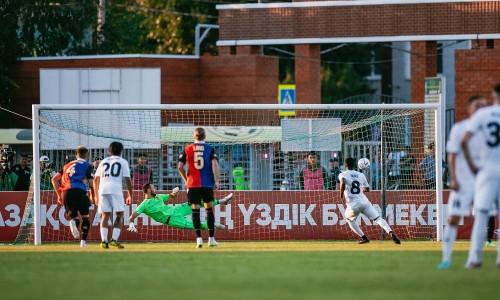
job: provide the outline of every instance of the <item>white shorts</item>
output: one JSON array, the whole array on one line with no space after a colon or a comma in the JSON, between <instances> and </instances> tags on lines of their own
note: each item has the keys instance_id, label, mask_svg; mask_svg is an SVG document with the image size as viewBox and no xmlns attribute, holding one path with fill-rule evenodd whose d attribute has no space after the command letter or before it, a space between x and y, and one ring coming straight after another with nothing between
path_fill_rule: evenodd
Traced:
<instances>
[{"instance_id":1,"label":"white shorts","mask_svg":"<svg viewBox=\"0 0 500 300\"><path fill-rule=\"evenodd\" d=\"M462 217L466 216L470 216L472 211L474 196L474 192L471 190L460 189L459 191L451 191L448 201L448 216L458 216Z\"/></svg>"},{"instance_id":2,"label":"white shorts","mask_svg":"<svg viewBox=\"0 0 500 300\"><path fill-rule=\"evenodd\" d=\"M345 216L348 220L353 221L357 218L359 214L363 214L369 218L371 220L377 219L380 215L377 211L369 201L358 201L360 202L347 203L347 207L345 212Z\"/></svg>"},{"instance_id":3,"label":"white shorts","mask_svg":"<svg viewBox=\"0 0 500 300\"><path fill-rule=\"evenodd\" d=\"M493 210L498 211L500 204L500 177L494 176L480 172L476 179L475 185L474 208L477 211L486 211L490 212Z\"/></svg>"},{"instance_id":4,"label":"white shorts","mask_svg":"<svg viewBox=\"0 0 500 300\"><path fill-rule=\"evenodd\" d=\"M99 200L98 209L99 213L103 213L103 212L107 213L114 212L123 212L125 209L125 205L124 198L122 194L102 194L104 195L99 195Z\"/></svg>"}]
</instances>

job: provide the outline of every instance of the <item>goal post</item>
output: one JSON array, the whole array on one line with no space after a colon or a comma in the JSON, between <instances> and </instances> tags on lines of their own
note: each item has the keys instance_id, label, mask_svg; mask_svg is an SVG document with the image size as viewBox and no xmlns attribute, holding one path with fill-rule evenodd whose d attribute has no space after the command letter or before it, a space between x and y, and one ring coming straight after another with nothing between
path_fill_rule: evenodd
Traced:
<instances>
[{"instance_id":1,"label":"goal post","mask_svg":"<svg viewBox=\"0 0 500 300\"><path fill-rule=\"evenodd\" d=\"M323 178L323 189L308 181L309 187L305 189L303 181L307 153L311 151L318 153L318 165L330 171L327 164L351 157L358 159L367 156L373 165L365 172L374 190L368 196L387 218L397 231L404 231L403 237L415 239L430 238L441 240L443 225L443 207L442 146L441 109L439 104L418 104L304 104L288 105L266 104L211 104L113 105L33 105L33 210L34 214L33 243L38 246L44 240L59 242L71 240L62 208L57 206L54 194L46 188L42 190L40 160L41 154L56 157L55 168L63 167L62 157L73 154L76 144L85 144L95 157L105 155L106 144L114 140L122 142L127 150L126 156L132 167L142 155L154 161L155 181L161 190L168 190L180 184L179 176L173 167L180 150L189 142L195 126L208 127L207 142L214 144L221 157L221 167L224 171L222 187L219 196L234 190L236 200L230 208L217 208L218 218L229 229L221 234L224 240L320 239L354 237L343 220L345 206L339 202L332 178ZM129 240L175 241L190 238L189 232L163 227L144 217L142 221L142 234L135 236L126 235ZM374 238L381 230L360 216L358 220ZM297 116L285 118L279 116L279 110L294 110ZM431 142L435 144L434 153L425 152ZM141 193L137 190L133 196L140 202ZM432 166L433 176L429 175Z\"/></svg>"}]
</instances>

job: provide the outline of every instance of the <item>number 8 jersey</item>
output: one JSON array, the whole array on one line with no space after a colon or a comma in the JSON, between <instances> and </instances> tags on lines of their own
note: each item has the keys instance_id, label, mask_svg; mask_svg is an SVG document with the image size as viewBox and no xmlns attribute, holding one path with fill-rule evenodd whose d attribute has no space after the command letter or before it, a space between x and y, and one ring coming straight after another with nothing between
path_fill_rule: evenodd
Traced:
<instances>
[{"instance_id":1,"label":"number 8 jersey","mask_svg":"<svg viewBox=\"0 0 500 300\"><path fill-rule=\"evenodd\" d=\"M346 183L344 194L347 203L366 201L368 201L367 197L364 195L363 188L370 187L365 176L363 173L353 170L348 170L343 172L339 176L339 181L342 182L344 178Z\"/></svg>"},{"instance_id":2,"label":"number 8 jersey","mask_svg":"<svg viewBox=\"0 0 500 300\"><path fill-rule=\"evenodd\" d=\"M123 177L130 177L130 171L128 162L120 156L110 156L102 160L98 167L96 171L95 177L100 177L99 188L99 195L114 194L123 195Z\"/></svg>"},{"instance_id":3,"label":"number 8 jersey","mask_svg":"<svg viewBox=\"0 0 500 300\"><path fill-rule=\"evenodd\" d=\"M199 141L187 146L184 151L179 157L179 162L181 162L188 165L187 179L187 188L214 188L215 182L212 165L212 159L218 159L214 149L211 145L201 141Z\"/></svg>"},{"instance_id":4,"label":"number 8 jersey","mask_svg":"<svg viewBox=\"0 0 500 300\"><path fill-rule=\"evenodd\" d=\"M467 131L476 134L480 134L484 137L484 141L479 145L472 145L470 151L479 151L480 171L494 176L500 176L500 105L495 105L483 108L482 108L475 113L470 119L468 124Z\"/></svg>"}]
</instances>

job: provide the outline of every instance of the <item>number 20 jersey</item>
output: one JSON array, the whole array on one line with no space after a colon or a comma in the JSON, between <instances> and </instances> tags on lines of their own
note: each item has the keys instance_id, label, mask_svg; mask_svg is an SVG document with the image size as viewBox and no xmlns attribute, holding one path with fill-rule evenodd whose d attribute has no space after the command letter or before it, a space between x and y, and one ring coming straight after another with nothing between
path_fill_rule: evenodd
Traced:
<instances>
[{"instance_id":1,"label":"number 20 jersey","mask_svg":"<svg viewBox=\"0 0 500 300\"><path fill-rule=\"evenodd\" d=\"M188 145L180 156L178 161L188 165L187 182L187 188L214 188L215 180L212 165L212 160L217 158L214 148L209 144L202 142L195 142L195 143Z\"/></svg>"},{"instance_id":2,"label":"number 20 jersey","mask_svg":"<svg viewBox=\"0 0 500 300\"><path fill-rule=\"evenodd\" d=\"M344 178L346 183L344 194L347 203L357 202L368 201L367 197L364 195L363 188L366 187L370 187L365 176L363 173L353 170L349 170L342 172L339 176L339 180L341 183Z\"/></svg>"},{"instance_id":3,"label":"number 20 jersey","mask_svg":"<svg viewBox=\"0 0 500 300\"><path fill-rule=\"evenodd\" d=\"M496 177L500 177L500 105L494 105L492 106L486 107L479 110L470 118L467 129L469 132L482 135L484 137L483 142L478 145L471 145L470 150L472 152L479 151L480 163L480 172L482 173L489 174Z\"/></svg>"},{"instance_id":4,"label":"number 20 jersey","mask_svg":"<svg viewBox=\"0 0 500 300\"><path fill-rule=\"evenodd\" d=\"M120 156L111 156L107 157L101 161L96 171L95 177L100 177L99 186L99 195L115 194L122 195L123 191L123 177L130 177L130 170L128 162Z\"/></svg>"}]
</instances>

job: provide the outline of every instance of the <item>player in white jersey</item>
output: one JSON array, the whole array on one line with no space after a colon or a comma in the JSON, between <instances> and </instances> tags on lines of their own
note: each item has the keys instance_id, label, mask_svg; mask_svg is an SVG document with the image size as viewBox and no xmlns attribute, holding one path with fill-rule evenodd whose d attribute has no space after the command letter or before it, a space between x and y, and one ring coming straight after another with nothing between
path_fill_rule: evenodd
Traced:
<instances>
[{"instance_id":1,"label":"player in white jersey","mask_svg":"<svg viewBox=\"0 0 500 300\"><path fill-rule=\"evenodd\" d=\"M468 166L461 148L462 139L466 132L469 119L465 119L454 124L450 132L449 139L447 143L448 163L451 180L450 185L451 191L448 201L448 223L445 228L442 249L442 260L437 269L449 269L451 265L451 258L454 244L456 240L457 232L457 227L462 217L470 215L472 208L474 193L473 184L475 177ZM487 101L484 97L475 95L468 100L468 113L469 117L480 108L487 106ZM481 137L476 135L469 141L469 145L475 145L480 143ZM473 159L476 164L480 161L475 152Z\"/></svg>"},{"instance_id":2,"label":"player in white jersey","mask_svg":"<svg viewBox=\"0 0 500 300\"><path fill-rule=\"evenodd\" d=\"M494 90L494 102L492 106L486 107L477 111L471 118L461 145L468 164L472 172L476 175L474 204L475 216L468 259L466 265L467 268L480 268L482 264L482 254L484 243L486 237L485 232L489 213L491 209L498 209L500 202L500 85L497 85ZM473 159L469 146L469 142L475 134L481 135L483 139L482 143L478 145L472 145L480 152L480 163L476 164ZM500 242L499 244L496 264L500 269Z\"/></svg>"},{"instance_id":3,"label":"player in white jersey","mask_svg":"<svg viewBox=\"0 0 500 300\"><path fill-rule=\"evenodd\" d=\"M131 182L129 165L127 161L120 156L123 150L123 145L118 142L112 142L109 147L109 156L101 161L96 171L94 181L94 188L98 191L97 195L98 210L101 215L100 229L101 237L101 248L109 248L109 246L119 248L125 248L118 241L123 223L125 205L123 195L123 181L125 180L127 184L128 195L126 201L127 205L132 203L132 182ZM114 211L116 214L116 219L114 220L111 240L108 244L109 219L110 220Z\"/></svg>"},{"instance_id":4,"label":"player in white jersey","mask_svg":"<svg viewBox=\"0 0 500 300\"><path fill-rule=\"evenodd\" d=\"M346 201L347 208L345 212L345 216L350 228L360 237L359 244L369 243L369 240L363 232L356 221L359 214L363 214L383 228L391 237L393 241L397 244L401 243L399 239L385 220L379 215L364 193L369 191L369 185L364 174L354 170L355 164L355 160L352 158L347 158L344 163L344 166L348 169L339 175L340 187L340 198Z\"/></svg>"}]
</instances>

